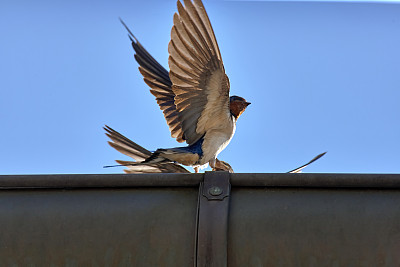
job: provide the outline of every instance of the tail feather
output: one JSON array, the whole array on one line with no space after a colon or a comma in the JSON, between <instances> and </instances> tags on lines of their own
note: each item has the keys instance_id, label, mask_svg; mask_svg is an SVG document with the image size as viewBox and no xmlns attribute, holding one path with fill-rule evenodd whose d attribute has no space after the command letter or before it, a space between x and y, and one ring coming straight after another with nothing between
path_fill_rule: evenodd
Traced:
<instances>
[{"instance_id":1,"label":"tail feather","mask_svg":"<svg viewBox=\"0 0 400 267\"><path fill-rule=\"evenodd\" d=\"M295 169L288 172L286 173L301 173L303 169L320 158L326 154L328 152L323 152L325 153L322 153L318 155L311 160L307 163Z\"/></svg>"},{"instance_id":2,"label":"tail feather","mask_svg":"<svg viewBox=\"0 0 400 267\"><path fill-rule=\"evenodd\" d=\"M190 166L198 165L198 162L200 158L199 154L191 152L189 147L178 147L177 148L159 149L156 150L150 157L146 159L143 163L166 163L168 162L179 163L183 165Z\"/></svg>"},{"instance_id":3,"label":"tail feather","mask_svg":"<svg viewBox=\"0 0 400 267\"><path fill-rule=\"evenodd\" d=\"M142 162L145 163L162 163L169 162L169 160L165 158L160 155L162 152L166 152L168 150L166 149L158 149L147 158Z\"/></svg>"},{"instance_id":4,"label":"tail feather","mask_svg":"<svg viewBox=\"0 0 400 267\"><path fill-rule=\"evenodd\" d=\"M188 170L181 166L177 164L170 163L164 164L146 164L139 162L130 161L116 160L116 162L127 167L129 169L124 169L125 174L126 173L190 173Z\"/></svg>"},{"instance_id":5,"label":"tail feather","mask_svg":"<svg viewBox=\"0 0 400 267\"><path fill-rule=\"evenodd\" d=\"M142 161L149 157L152 153L146 149L140 146L134 142L124 136L110 127L106 125L103 129L107 132L106 134L112 141L113 142L108 142L112 147L123 154L124 154L136 160L137 161Z\"/></svg>"},{"instance_id":6,"label":"tail feather","mask_svg":"<svg viewBox=\"0 0 400 267\"><path fill-rule=\"evenodd\" d=\"M115 160L119 164L125 166L129 169L123 170L127 173L191 173L186 169L178 164L171 162L165 158L159 157L154 153L152 153L121 134L110 127L106 125L103 129L106 131L106 135L112 140L107 143L111 146L118 151L134 159L136 161ZM150 158L152 158L152 162L144 162ZM162 149L157 151L163 151Z\"/></svg>"}]
</instances>

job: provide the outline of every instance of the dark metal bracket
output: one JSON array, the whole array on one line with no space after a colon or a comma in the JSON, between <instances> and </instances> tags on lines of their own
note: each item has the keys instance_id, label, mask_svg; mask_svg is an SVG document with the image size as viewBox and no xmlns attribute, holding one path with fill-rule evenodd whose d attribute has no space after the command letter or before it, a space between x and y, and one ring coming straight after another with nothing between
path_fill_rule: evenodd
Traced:
<instances>
[{"instance_id":1,"label":"dark metal bracket","mask_svg":"<svg viewBox=\"0 0 400 267\"><path fill-rule=\"evenodd\" d=\"M198 210L197 227L197 232L195 258L195 267L222 267L227 266L227 245L228 221L230 193L231 186L230 183L230 176L229 172L206 172L204 175L204 179L199 188Z\"/></svg>"}]
</instances>

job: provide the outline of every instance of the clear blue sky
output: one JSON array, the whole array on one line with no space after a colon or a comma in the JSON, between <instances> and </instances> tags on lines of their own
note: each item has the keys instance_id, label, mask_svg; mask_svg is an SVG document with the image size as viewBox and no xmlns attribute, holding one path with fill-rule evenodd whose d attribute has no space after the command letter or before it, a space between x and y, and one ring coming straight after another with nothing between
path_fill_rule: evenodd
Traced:
<instances>
[{"instance_id":1,"label":"clear blue sky","mask_svg":"<svg viewBox=\"0 0 400 267\"><path fill-rule=\"evenodd\" d=\"M203 0L212 22L231 84L231 93L244 97L253 104L239 119L235 136L229 146L218 157L230 163L236 172L284 172L303 164L319 153L329 151L326 156L307 168L304 172L400 173L400 4L392 3L311 2L235 1ZM0 5L0 91L0 174L95 173L121 173L123 168L102 169L102 165L114 165L114 159L128 159L107 145L102 125L107 124L141 145L151 150L179 145L171 137L163 116L137 69L128 37L117 17L122 17L148 51L167 68L167 51L173 14L176 10L176 0L122 1L94 1L85 0L55 1L1 0Z\"/></svg>"}]
</instances>

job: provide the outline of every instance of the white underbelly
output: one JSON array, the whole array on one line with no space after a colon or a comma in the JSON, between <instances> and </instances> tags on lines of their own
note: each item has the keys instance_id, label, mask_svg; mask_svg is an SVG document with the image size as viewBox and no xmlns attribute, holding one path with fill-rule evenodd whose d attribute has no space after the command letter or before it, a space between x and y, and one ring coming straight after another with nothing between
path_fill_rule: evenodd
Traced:
<instances>
[{"instance_id":1,"label":"white underbelly","mask_svg":"<svg viewBox=\"0 0 400 267\"><path fill-rule=\"evenodd\" d=\"M233 136L235 131L235 125L233 122L230 126L224 129L212 130L205 135L204 140L202 147L203 152L203 156L200 161L200 165L206 164L211 160L215 159L222 150L226 148Z\"/></svg>"}]
</instances>

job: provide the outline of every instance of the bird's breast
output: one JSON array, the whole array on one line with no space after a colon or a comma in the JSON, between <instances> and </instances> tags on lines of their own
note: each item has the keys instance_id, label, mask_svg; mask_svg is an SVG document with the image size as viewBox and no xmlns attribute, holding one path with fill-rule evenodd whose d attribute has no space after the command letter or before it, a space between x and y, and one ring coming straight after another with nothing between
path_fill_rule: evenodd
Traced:
<instances>
[{"instance_id":1,"label":"bird's breast","mask_svg":"<svg viewBox=\"0 0 400 267\"><path fill-rule=\"evenodd\" d=\"M228 145L232 138L234 134L235 130L235 121L232 121L226 125L227 126L216 129L209 130L205 135L202 147L203 154L200 160L200 164L204 164L217 157L220 152Z\"/></svg>"}]
</instances>

